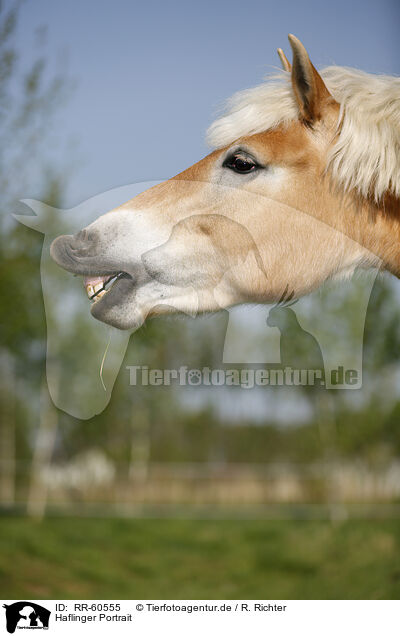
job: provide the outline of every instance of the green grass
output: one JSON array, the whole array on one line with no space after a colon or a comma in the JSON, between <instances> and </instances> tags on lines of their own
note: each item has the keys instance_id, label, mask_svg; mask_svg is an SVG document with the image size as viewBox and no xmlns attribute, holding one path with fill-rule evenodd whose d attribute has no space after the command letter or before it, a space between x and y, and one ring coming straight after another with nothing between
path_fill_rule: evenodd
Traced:
<instances>
[{"instance_id":1,"label":"green grass","mask_svg":"<svg viewBox=\"0 0 400 636\"><path fill-rule=\"evenodd\" d=\"M66 598L127 599L133 598L214 599L256 598L345 599L374 598L395 599L400 598L400 521L346 521L337 526L324 521L244 521L146 520L50 518L40 523L21 518L3 517L0 521L0 597L15 599Z\"/></svg>"}]
</instances>

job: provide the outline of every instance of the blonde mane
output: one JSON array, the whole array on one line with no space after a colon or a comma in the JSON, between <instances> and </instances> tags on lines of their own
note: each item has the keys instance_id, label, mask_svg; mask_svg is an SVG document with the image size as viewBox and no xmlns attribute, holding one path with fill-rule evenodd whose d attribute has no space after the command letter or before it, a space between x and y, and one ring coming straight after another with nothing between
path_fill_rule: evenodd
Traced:
<instances>
[{"instance_id":1,"label":"blonde mane","mask_svg":"<svg viewBox=\"0 0 400 636\"><path fill-rule=\"evenodd\" d=\"M364 197L372 194L378 202L387 191L400 199L400 78L370 74L350 68L332 66L324 69L320 73L328 89L340 106L340 113L337 137L330 154L327 167L335 181L346 191L354 189ZM207 134L208 144L217 148L230 144L240 137L261 132L296 119L298 111L291 85L289 73L284 72L257 87L239 92L227 101L224 114L211 125Z\"/></svg>"}]
</instances>

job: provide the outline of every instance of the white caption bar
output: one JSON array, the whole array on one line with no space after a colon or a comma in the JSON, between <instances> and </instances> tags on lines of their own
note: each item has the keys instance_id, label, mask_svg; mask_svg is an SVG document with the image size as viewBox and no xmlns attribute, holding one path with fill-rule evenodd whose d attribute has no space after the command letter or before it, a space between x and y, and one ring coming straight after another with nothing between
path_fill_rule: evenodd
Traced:
<instances>
[{"instance_id":1,"label":"white caption bar","mask_svg":"<svg viewBox=\"0 0 400 636\"><path fill-rule=\"evenodd\" d=\"M12 633L27 636L31 630L35 630L37 636L42 632L48 634L136 634L149 634L181 636L226 633L241 636L246 633L268 634L282 636L297 634L311 636L335 636L342 634L361 633L365 636L383 633L387 636L397 634L400 611L400 601L272 601L268 600L214 601L135 600L129 601L51 601L7 600L1 602L0 634Z\"/></svg>"}]
</instances>

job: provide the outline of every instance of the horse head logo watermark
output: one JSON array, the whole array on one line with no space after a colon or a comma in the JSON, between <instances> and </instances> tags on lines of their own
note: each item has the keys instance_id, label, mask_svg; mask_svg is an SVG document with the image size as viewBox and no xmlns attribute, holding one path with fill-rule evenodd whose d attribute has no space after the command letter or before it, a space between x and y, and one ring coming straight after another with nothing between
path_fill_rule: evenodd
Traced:
<instances>
[{"instance_id":1,"label":"horse head logo watermark","mask_svg":"<svg viewBox=\"0 0 400 636\"><path fill-rule=\"evenodd\" d=\"M144 273L137 276L146 276L146 284L135 286L130 277L112 276L85 277L86 288L93 301L89 312L82 277L73 278L70 273L59 267L50 256L50 247L59 235L75 236L76 248L90 255L90 246L86 249L87 233L83 237L80 230L84 224L89 226L103 212L136 195L153 183L128 185L103 193L70 210L60 210L35 200L23 200L36 215L15 215L18 221L44 234L41 262L41 276L47 327L47 379L52 400L58 408L80 419L87 419L102 411L110 400L114 383L124 358L130 335L139 328L157 307L157 313L176 311L194 317L205 311L226 310L229 314L221 364L278 364L301 368L307 365L324 371L326 388L360 388L362 380L362 355L363 335L367 306L378 268L358 282L356 295L351 283L339 293L342 304L344 298L353 317L350 333L346 333L346 325L339 314L336 322L327 321L320 311L315 313L315 303L312 298L299 299L294 305L289 285L285 288L280 303L262 304L262 295L271 283L268 269L264 264L257 241L249 226L231 219L222 214L190 214L172 225L155 246L144 246L139 259ZM243 285L243 271L257 272L260 301L240 308L229 304L229 289ZM111 302L118 292L129 306L129 321L132 316L130 307L135 305L135 325L128 321L126 330L112 327L115 308ZM193 240L200 249L193 253L188 267L182 266L182 246ZM339 369L355 371L356 380L349 384L335 373ZM101 304L111 317L106 325L96 313ZM332 287L328 291L318 292L319 302L329 293L330 298L335 297ZM163 290L173 287L175 295L163 297ZM293 349L294 339L298 349Z\"/></svg>"}]
</instances>

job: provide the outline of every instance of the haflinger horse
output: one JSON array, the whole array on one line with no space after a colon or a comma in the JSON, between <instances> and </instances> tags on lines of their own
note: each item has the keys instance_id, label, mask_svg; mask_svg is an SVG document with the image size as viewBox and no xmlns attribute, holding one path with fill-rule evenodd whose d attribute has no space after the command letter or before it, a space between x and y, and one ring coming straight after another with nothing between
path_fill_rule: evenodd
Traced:
<instances>
[{"instance_id":1,"label":"haflinger horse","mask_svg":"<svg viewBox=\"0 0 400 636\"><path fill-rule=\"evenodd\" d=\"M279 48L284 71L258 87L237 94L229 101L226 112L212 124L207 136L215 151L180 174L152 188L101 217L74 236L60 236L51 245L51 255L60 266L83 277L88 295L93 301L90 312L97 319L120 329L136 329L151 315L181 311L191 314L227 308L240 303L272 303L284 297L297 298L314 290L328 279L350 276L356 268L370 268L379 264L396 275L400 274L400 78L373 75L344 67L329 67L318 73L301 42L291 34L292 66Z\"/></svg>"}]
</instances>

